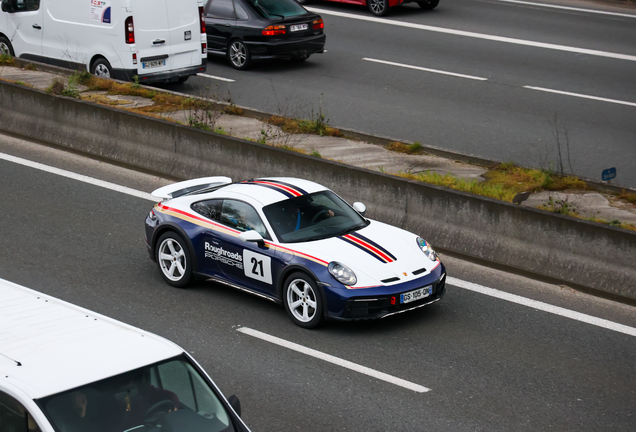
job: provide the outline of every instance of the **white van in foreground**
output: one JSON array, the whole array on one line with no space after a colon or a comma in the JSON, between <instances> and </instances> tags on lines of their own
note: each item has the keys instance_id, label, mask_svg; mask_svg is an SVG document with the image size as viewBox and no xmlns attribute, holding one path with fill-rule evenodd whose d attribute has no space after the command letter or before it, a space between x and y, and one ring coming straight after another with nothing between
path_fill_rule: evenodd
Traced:
<instances>
[{"instance_id":1,"label":"white van in foreground","mask_svg":"<svg viewBox=\"0 0 636 432\"><path fill-rule=\"evenodd\" d=\"M81 70L85 69L98 76L128 80L136 75L141 83L156 82L184 81L190 76L205 70L207 61L207 41L203 16L203 0L2 0L0 18L0 53L59 66Z\"/></svg>"},{"instance_id":2,"label":"white van in foreground","mask_svg":"<svg viewBox=\"0 0 636 432\"><path fill-rule=\"evenodd\" d=\"M57 299L0 279L0 430L4 432L153 432L250 432L240 418L240 404L235 396L226 399L205 372L186 351L166 339Z\"/></svg>"}]
</instances>

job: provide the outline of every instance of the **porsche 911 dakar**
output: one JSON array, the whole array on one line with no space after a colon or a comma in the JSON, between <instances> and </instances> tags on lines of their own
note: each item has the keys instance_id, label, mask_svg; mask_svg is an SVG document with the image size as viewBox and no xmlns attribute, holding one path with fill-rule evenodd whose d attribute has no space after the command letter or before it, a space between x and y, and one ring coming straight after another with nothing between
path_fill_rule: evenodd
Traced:
<instances>
[{"instance_id":1,"label":"porsche 911 dakar","mask_svg":"<svg viewBox=\"0 0 636 432\"><path fill-rule=\"evenodd\" d=\"M304 328L313 328L326 318L348 320L381 318L421 307L440 300L445 292L445 268L429 243L418 235L365 217L366 206L358 202L350 205L331 190L314 182L293 178L262 178L236 182L226 177L208 177L176 183L158 189L151 194L163 200L150 211L145 222L145 239L150 257L157 263L162 277L169 285L186 288L194 279L205 279L250 292L283 305L294 323Z\"/></svg>"}]
</instances>

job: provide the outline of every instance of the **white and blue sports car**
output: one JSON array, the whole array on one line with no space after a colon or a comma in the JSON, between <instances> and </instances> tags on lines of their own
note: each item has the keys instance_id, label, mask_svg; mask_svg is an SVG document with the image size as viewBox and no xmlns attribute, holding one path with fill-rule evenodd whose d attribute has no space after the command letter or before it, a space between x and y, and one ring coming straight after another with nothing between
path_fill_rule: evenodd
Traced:
<instances>
[{"instance_id":1,"label":"white and blue sports car","mask_svg":"<svg viewBox=\"0 0 636 432\"><path fill-rule=\"evenodd\" d=\"M332 191L314 182L292 178L265 178L236 182L226 177L209 177L180 182L157 189L152 194L163 200L152 209L145 221L145 239L150 257L157 262L161 275L169 285L185 288L193 279L208 279L253 293L282 304L293 321L301 327L314 328L325 318L350 320L380 318L424 306L440 300L445 292L445 268L432 248L423 238L398 228L365 218L365 205L356 202L351 206Z\"/></svg>"}]
</instances>

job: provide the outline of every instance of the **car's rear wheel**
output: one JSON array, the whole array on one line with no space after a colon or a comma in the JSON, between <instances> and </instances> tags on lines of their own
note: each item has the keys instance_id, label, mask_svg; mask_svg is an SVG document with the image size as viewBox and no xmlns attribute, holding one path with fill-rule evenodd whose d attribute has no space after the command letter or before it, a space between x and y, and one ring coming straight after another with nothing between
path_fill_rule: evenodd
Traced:
<instances>
[{"instance_id":1,"label":"car's rear wheel","mask_svg":"<svg viewBox=\"0 0 636 432\"><path fill-rule=\"evenodd\" d=\"M0 55L6 55L14 57L14 53L13 48L10 41L5 37L4 36L0 36Z\"/></svg>"},{"instance_id":2,"label":"car's rear wheel","mask_svg":"<svg viewBox=\"0 0 636 432\"><path fill-rule=\"evenodd\" d=\"M185 241L182 236L173 231L169 231L161 235L157 242L156 259L160 272L165 281L172 286L182 288L187 286L192 281L192 268L191 257Z\"/></svg>"},{"instance_id":3,"label":"car's rear wheel","mask_svg":"<svg viewBox=\"0 0 636 432\"><path fill-rule=\"evenodd\" d=\"M389 5L388 0L367 0L367 4L370 12L374 15L379 16L386 16L389 12Z\"/></svg>"},{"instance_id":4,"label":"car's rear wheel","mask_svg":"<svg viewBox=\"0 0 636 432\"><path fill-rule=\"evenodd\" d=\"M285 282L283 295L285 308L294 323L303 328L314 328L320 324L323 318L323 310L322 299L315 283L306 273L296 272L288 277Z\"/></svg>"},{"instance_id":5,"label":"car's rear wheel","mask_svg":"<svg viewBox=\"0 0 636 432\"><path fill-rule=\"evenodd\" d=\"M423 0L417 2L420 7L425 10L431 10L435 8L439 3L439 0Z\"/></svg>"},{"instance_id":6,"label":"car's rear wheel","mask_svg":"<svg viewBox=\"0 0 636 432\"><path fill-rule=\"evenodd\" d=\"M245 70L250 66L251 56L249 50L245 44L240 40L236 39L231 41L228 47L227 55L230 62L233 67L240 70Z\"/></svg>"},{"instance_id":7,"label":"car's rear wheel","mask_svg":"<svg viewBox=\"0 0 636 432\"><path fill-rule=\"evenodd\" d=\"M91 74L101 78L112 78L113 74L111 65L106 59L102 58L97 58L91 66Z\"/></svg>"}]
</instances>

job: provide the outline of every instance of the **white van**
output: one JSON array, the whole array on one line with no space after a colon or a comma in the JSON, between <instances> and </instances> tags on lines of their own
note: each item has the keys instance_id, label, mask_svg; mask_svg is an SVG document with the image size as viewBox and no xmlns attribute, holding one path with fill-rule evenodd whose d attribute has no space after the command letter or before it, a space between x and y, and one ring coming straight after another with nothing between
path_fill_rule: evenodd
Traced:
<instances>
[{"instance_id":1,"label":"white van","mask_svg":"<svg viewBox=\"0 0 636 432\"><path fill-rule=\"evenodd\" d=\"M189 432L250 432L240 418L240 404L235 396L226 399L209 377L191 356L180 347L163 338L52 297L0 279L0 432L148 432L152 431Z\"/></svg>"},{"instance_id":2,"label":"white van","mask_svg":"<svg viewBox=\"0 0 636 432\"><path fill-rule=\"evenodd\" d=\"M205 70L207 61L207 42L203 17L203 0L2 0L0 18L0 52L17 57L80 70L85 69L98 76L129 80L136 75L140 82L158 82L185 81L190 76Z\"/></svg>"}]
</instances>

